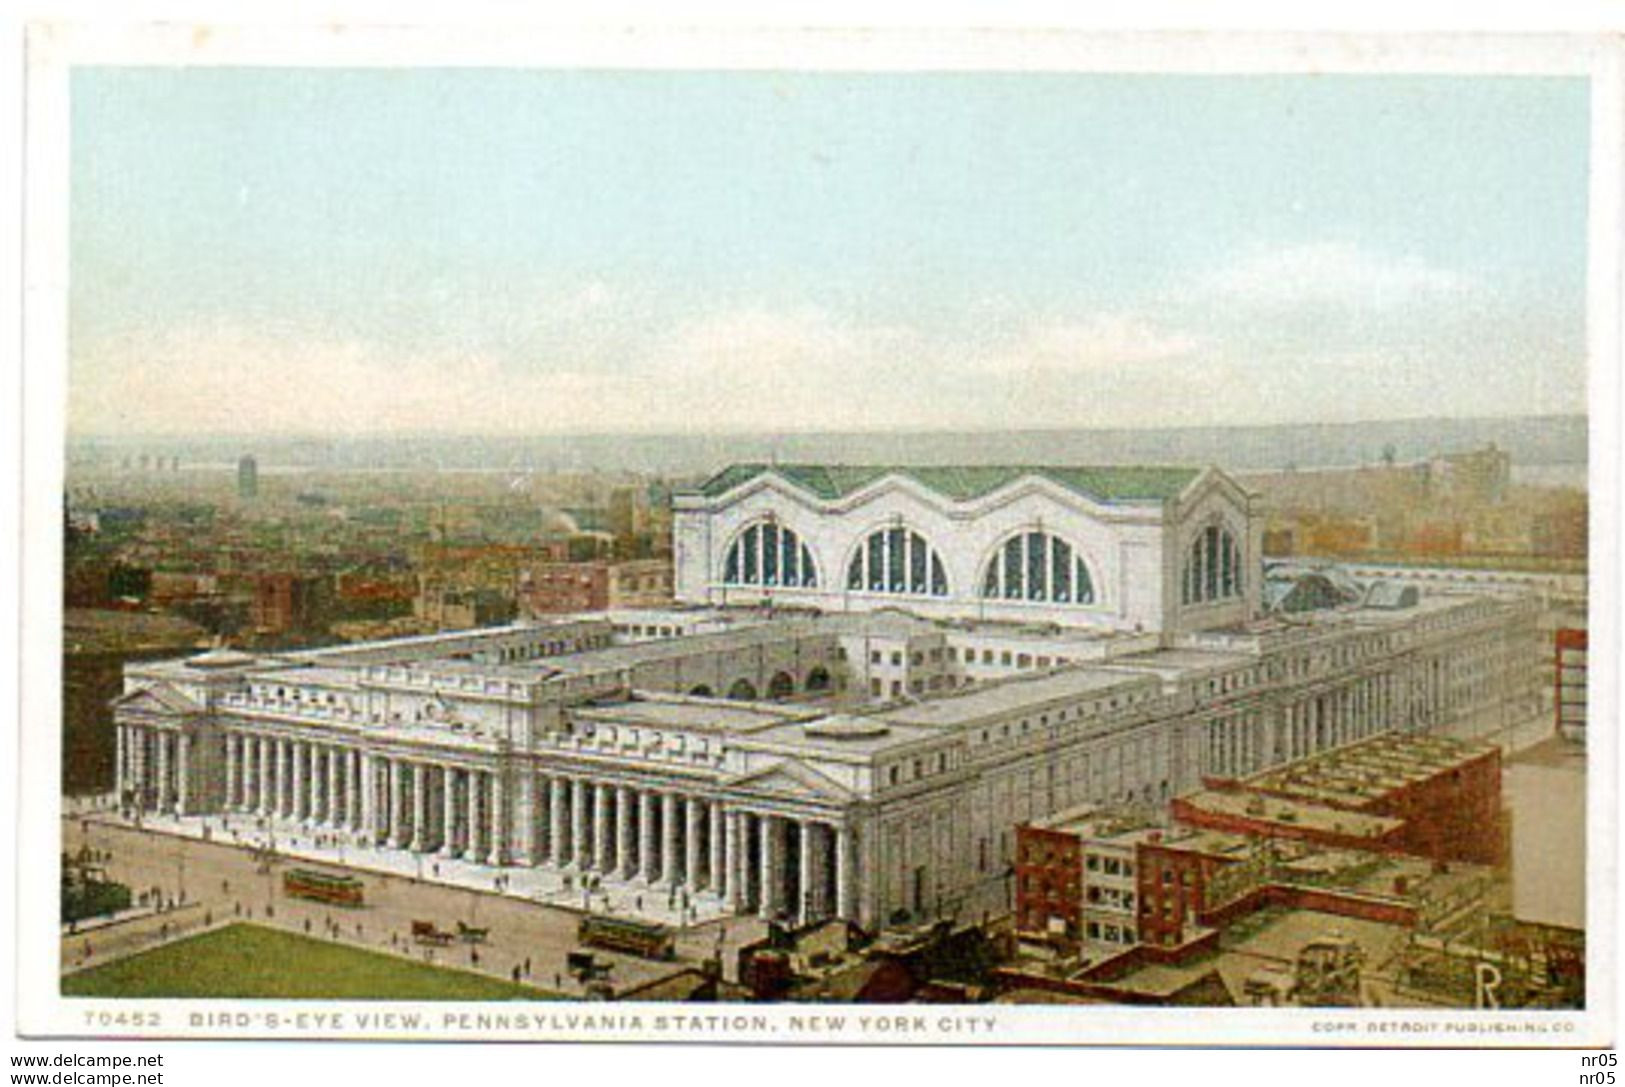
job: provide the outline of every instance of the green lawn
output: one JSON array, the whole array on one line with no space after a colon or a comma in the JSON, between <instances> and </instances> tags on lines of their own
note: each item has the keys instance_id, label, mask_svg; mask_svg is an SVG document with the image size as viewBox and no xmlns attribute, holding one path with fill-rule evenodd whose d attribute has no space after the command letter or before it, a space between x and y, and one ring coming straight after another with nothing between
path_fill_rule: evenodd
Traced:
<instances>
[{"instance_id":1,"label":"green lawn","mask_svg":"<svg viewBox=\"0 0 1625 1087\"><path fill-rule=\"evenodd\" d=\"M62 995L99 997L450 1000L533 1000L553 998L549 992L465 972L441 968L255 925L234 924L62 978Z\"/></svg>"}]
</instances>

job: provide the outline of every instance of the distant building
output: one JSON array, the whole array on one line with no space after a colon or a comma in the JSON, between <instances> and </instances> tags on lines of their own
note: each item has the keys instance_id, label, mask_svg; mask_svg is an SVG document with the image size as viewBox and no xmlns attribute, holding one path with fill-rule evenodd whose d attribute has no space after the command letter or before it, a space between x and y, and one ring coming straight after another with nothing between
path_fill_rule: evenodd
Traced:
<instances>
[{"instance_id":1,"label":"distant building","mask_svg":"<svg viewBox=\"0 0 1625 1087\"><path fill-rule=\"evenodd\" d=\"M251 454L241 457L238 463L238 490L239 498L243 500L251 500L257 497L258 489L257 459Z\"/></svg>"},{"instance_id":2,"label":"distant building","mask_svg":"<svg viewBox=\"0 0 1625 1087\"><path fill-rule=\"evenodd\" d=\"M1562 628L1555 632L1555 699L1557 732L1566 738L1583 741L1586 737L1587 715L1587 681L1588 635L1585 629Z\"/></svg>"},{"instance_id":3,"label":"distant building","mask_svg":"<svg viewBox=\"0 0 1625 1087\"><path fill-rule=\"evenodd\" d=\"M331 601L331 582L327 577L286 573L257 574L253 582L253 596L250 606L250 624L258 634L279 634L310 630L321 625Z\"/></svg>"},{"instance_id":4,"label":"distant building","mask_svg":"<svg viewBox=\"0 0 1625 1087\"><path fill-rule=\"evenodd\" d=\"M673 574L671 563L664 559L618 562L604 561L542 564L520 573L517 594L521 614L533 616L585 611L600 611L617 608L655 607L669 604L672 598Z\"/></svg>"},{"instance_id":5,"label":"distant building","mask_svg":"<svg viewBox=\"0 0 1625 1087\"><path fill-rule=\"evenodd\" d=\"M436 630L464 630L509 622L516 616L513 598L493 589L475 586L424 583L413 601L413 616L430 628Z\"/></svg>"}]
</instances>

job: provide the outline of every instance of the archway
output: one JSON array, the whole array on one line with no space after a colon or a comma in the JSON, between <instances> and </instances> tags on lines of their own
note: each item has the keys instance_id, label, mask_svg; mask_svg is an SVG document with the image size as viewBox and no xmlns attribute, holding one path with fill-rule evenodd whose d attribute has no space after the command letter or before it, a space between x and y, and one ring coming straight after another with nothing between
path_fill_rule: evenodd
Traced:
<instances>
[{"instance_id":1,"label":"archway","mask_svg":"<svg viewBox=\"0 0 1625 1087\"><path fill-rule=\"evenodd\" d=\"M784 700L795 693L795 682L793 677L788 673L781 671L776 673L771 677L768 687L768 699L773 700Z\"/></svg>"},{"instance_id":2,"label":"archway","mask_svg":"<svg viewBox=\"0 0 1625 1087\"><path fill-rule=\"evenodd\" d=\"M714 693L711 687L705 684L699 684L689 689L688 694L695 697L714 697Z\"/></svg>"},{"instance_id":3,"label":"archway","mask_svg":"<svg viewBox=\"0 0 1625 1087\"><path fill-rule=\"evenodd\" d=\"M730 687L727 697L732 700L751 701L758 699L758 689L747 679L740 679Z\"/></svg>"},{"instance_id":4,"label":"archway","mask_svg":"<svg viewBox=\"0 0 1625 1087\"><path fill-rule=\"evenodd\" d=\"M806 679L805 688L808 692L816 693L829 690L832 685L832 678L829 671L822 666L815 666L809 673Z\"/></svg>"}]
</instances>

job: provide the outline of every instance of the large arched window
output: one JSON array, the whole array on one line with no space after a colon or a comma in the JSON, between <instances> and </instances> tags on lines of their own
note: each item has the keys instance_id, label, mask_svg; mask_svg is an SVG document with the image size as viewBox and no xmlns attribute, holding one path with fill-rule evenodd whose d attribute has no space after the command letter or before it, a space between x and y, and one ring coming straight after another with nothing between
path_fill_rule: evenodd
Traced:
<instances>
[{"instance_id":1,"label":"large arched window","mask_svg":"<svg viewBox=\"0 0 1625 1087\"><path fill-rule=\"evenodd\" d=\"M1182 577L1182 601L1186 604L1197 604L1240 597L1244 591L1244 579L1242 551L1230 529L1215 523L1206 526L1194 539L1186 556Z\"/></svg>"},{"instance_id":2,"label":"large arched window","mask_svg":"<svg viewBox=\"0 0 1625 1087\"><path fill-rule=\"evenodd\" d=\"M1064 539L1040 530L1031 530L1010 537L994 553L985 568L981 595L987 599L1024 600L1088 605L1096 602L1095 588L1087 565L1076 548Z\"/></svg>"},{"instance_id":3,"label":"large arched window","mask_svg":"<svg viewBox=\"0 0 1625 1087\"><path fill-rule=\"evenodd\" d=\"M918 533L901 526L878 529L869 535L850 560L847 573L847 588L854 591L906 595L946 596L950 590L944 564L935 549Z\"/></svg>"},{"instance_id":4,"label":"large arched window","mask_svg":"<svg viewBox=\"0 0 1625 1087\"><path fill-rule=\"evenodd\" d=\"M725 584L734 585L801 587L816 587L819 583L817 569L810 550L794 531L770 521L750 525L737 535L726 554L723 580Z\"/></svg>"}]
</instances>

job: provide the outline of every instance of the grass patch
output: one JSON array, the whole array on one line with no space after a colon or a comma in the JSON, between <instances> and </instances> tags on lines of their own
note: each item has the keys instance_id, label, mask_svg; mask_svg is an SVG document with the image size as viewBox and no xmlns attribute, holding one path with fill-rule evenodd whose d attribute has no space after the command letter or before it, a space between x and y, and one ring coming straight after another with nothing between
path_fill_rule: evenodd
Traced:
<instances>
[{"instance_id":1,"label":"grass patch","mask_svg":"<svg viewBox=\"0 0 1625 1087\"><path fill-rule=\"evenodd\" d=\"M61 991L64 996L167 998L424 1000L541 1000L558 998L547 991L462 971L452 970L255 925L233 924L61 978Z\"/></svg>"}]
</instances>

